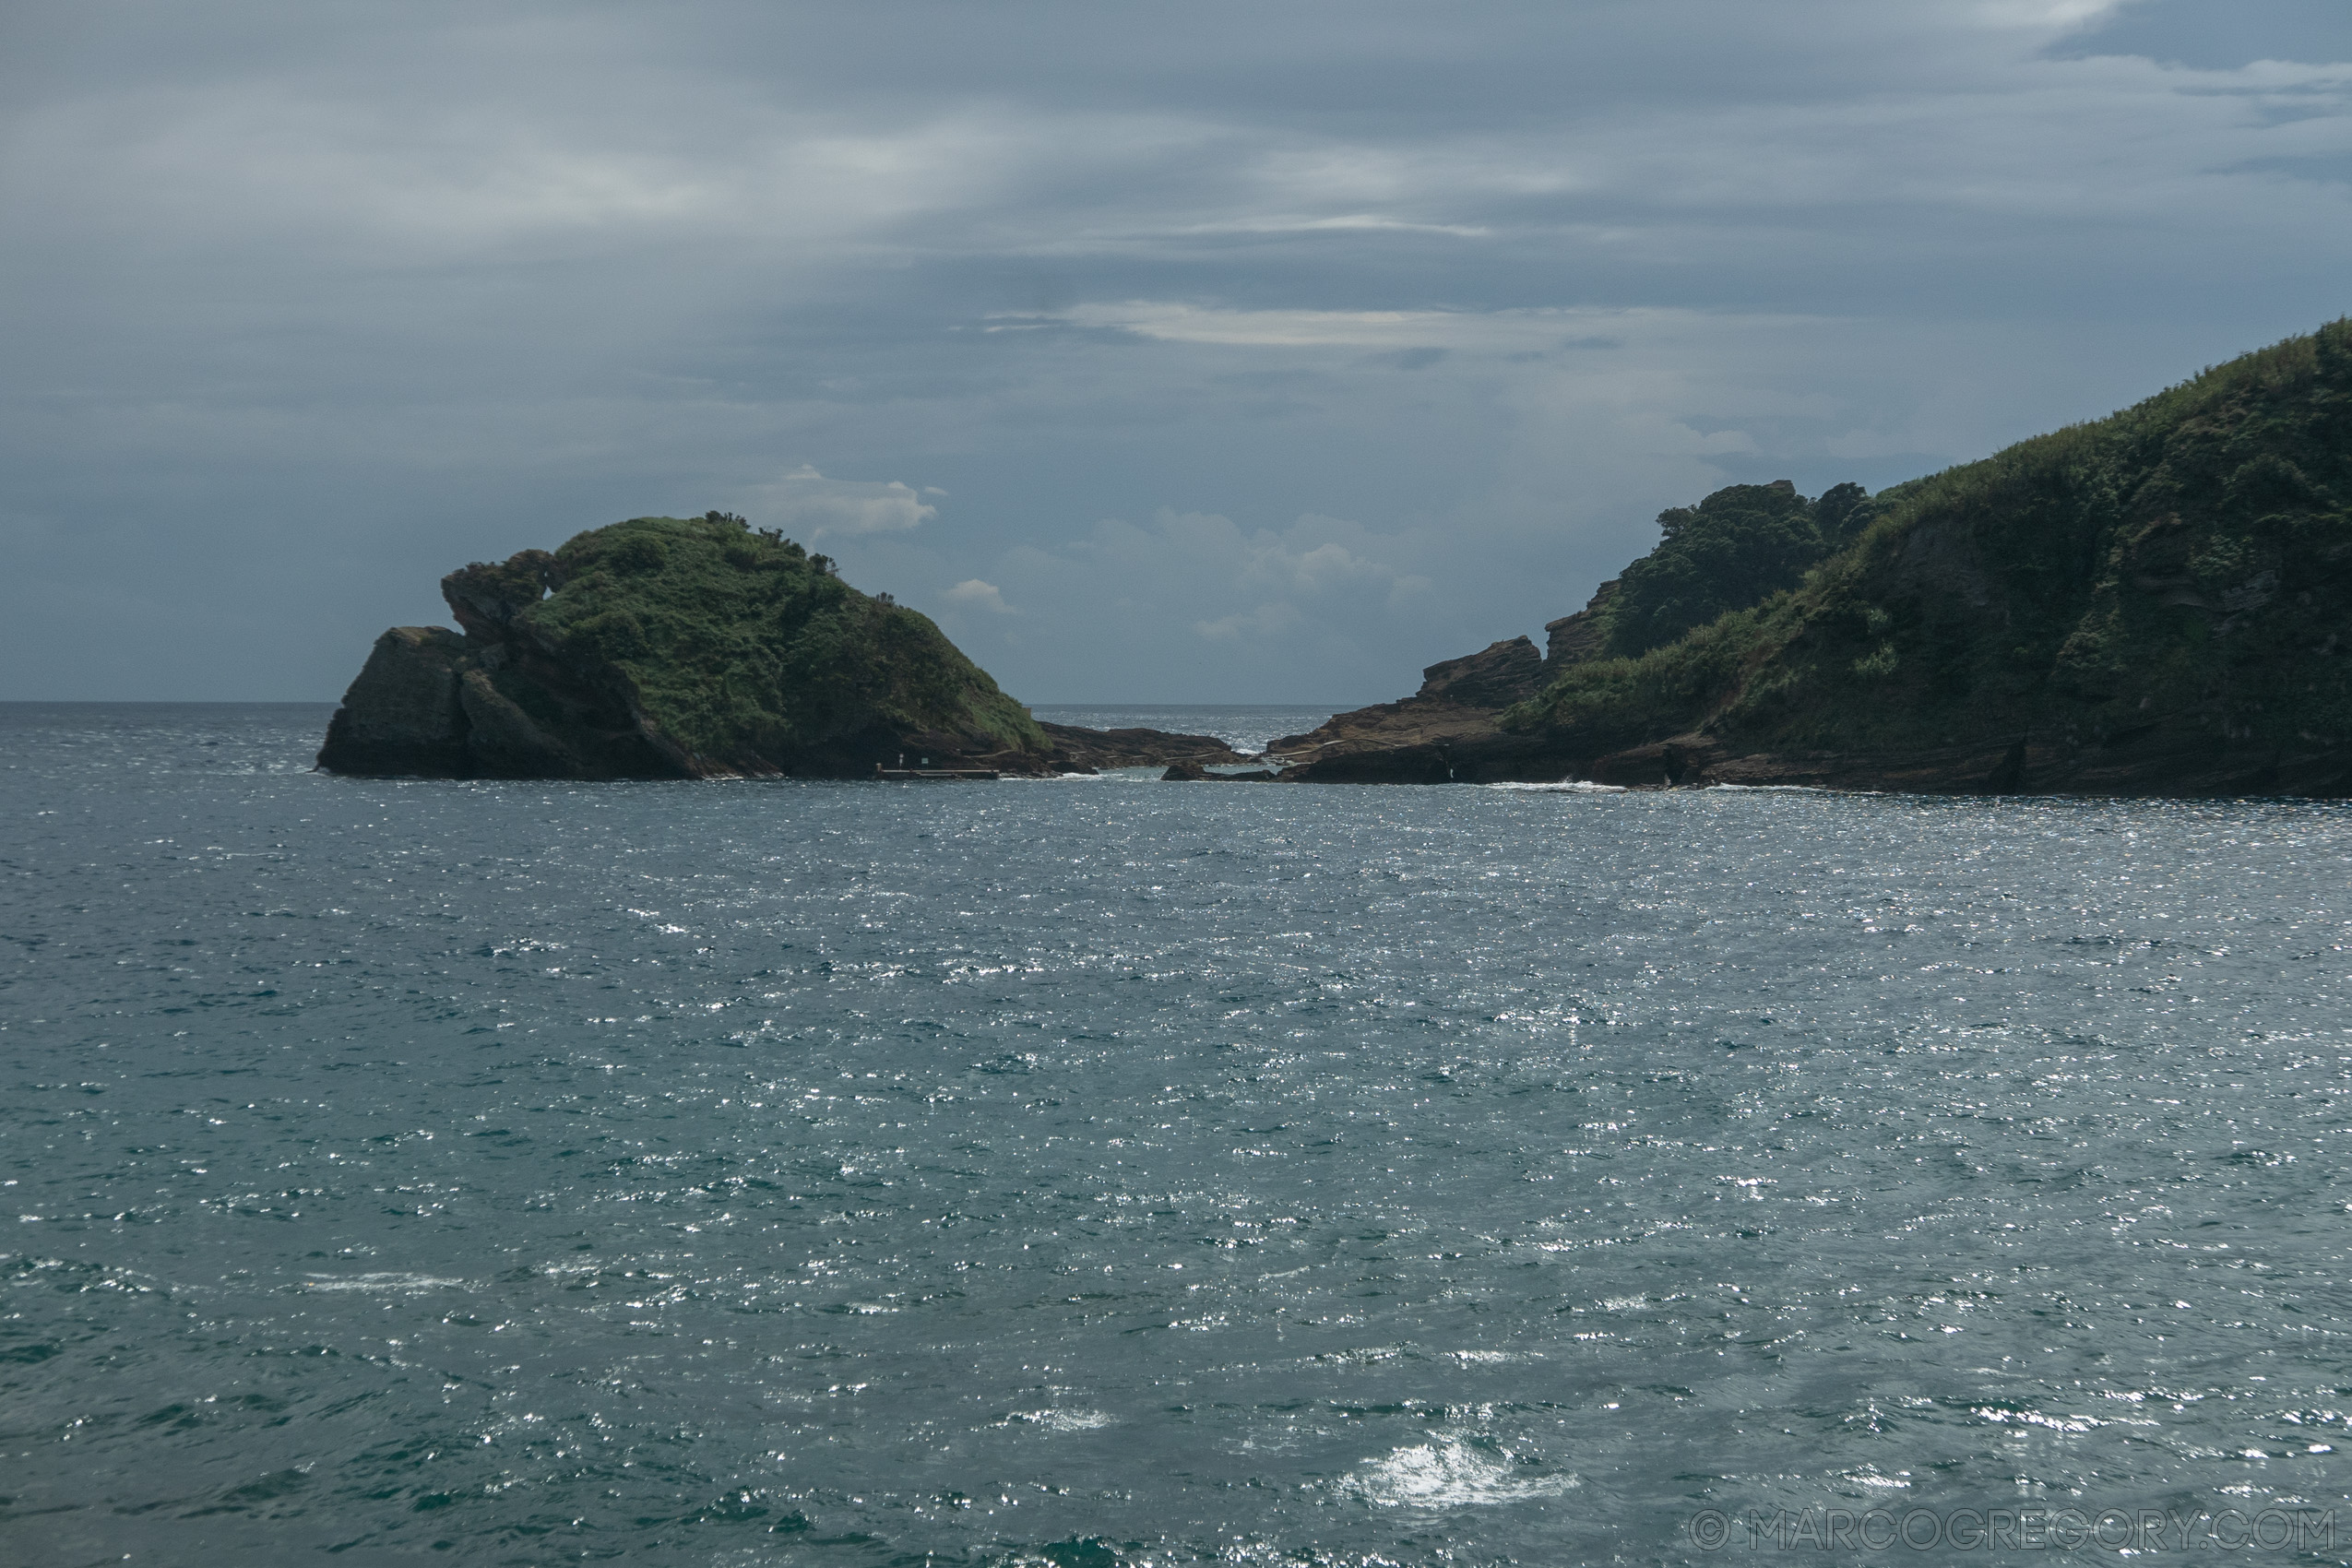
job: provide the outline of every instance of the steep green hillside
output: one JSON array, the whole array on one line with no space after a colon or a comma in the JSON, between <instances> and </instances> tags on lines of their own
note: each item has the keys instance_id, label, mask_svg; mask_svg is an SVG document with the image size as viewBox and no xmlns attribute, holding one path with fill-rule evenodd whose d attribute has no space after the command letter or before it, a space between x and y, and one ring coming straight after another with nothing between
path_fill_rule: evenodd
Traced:
<instances>
[{"instance_id":1,"label":"steep green hillside","mask_svg":"<svg viewBox=\"0 0 2352 1568\"><path fill-rule=\"evenodd\" d=\"M1901 753L1999 744L2037 748L2038 766L2131 788L2166 788L2167 778L2216 779L2237 766L2258 788L2264 769L2329 767L2352 736L2352 323L2340 322L2222 365L2111 417L2026 441L1985 459L1881 493L1859 538L1785 591L1652 647L1612 635L1610 648L1635 654L1568 665L1544 692L1508 714L1506 727L1585 756L1696 733L1733 750Z\"/></svg>"}]
</instances>

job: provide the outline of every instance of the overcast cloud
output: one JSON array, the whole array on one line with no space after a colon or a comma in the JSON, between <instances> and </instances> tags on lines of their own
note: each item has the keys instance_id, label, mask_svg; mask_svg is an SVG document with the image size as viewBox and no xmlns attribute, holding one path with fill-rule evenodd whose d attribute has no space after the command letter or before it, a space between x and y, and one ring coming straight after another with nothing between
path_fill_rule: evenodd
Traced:
<instances>
[{"instance_id":1,"label":"overcast cloud","mask_svg":"<svg viewBox=\"0 0 2352 1568\"><path fill-rule=\"evenodd\" d=\"M1369 701L1408 692L1420 668L1562 614L1655 537L1654 514L1735 481L1889 483L2120 406L2212 362L2344 313L2352 225L2352 9L2334 0L1641 0L1445 5L1326 0L1044 3L268 5L20 0L0 16L0 697L332 698L385 624L442 621L441 573L635 514L731 509L821 544L857 585L925 609L1025 701Z\"/></svg>"}]
</instances>

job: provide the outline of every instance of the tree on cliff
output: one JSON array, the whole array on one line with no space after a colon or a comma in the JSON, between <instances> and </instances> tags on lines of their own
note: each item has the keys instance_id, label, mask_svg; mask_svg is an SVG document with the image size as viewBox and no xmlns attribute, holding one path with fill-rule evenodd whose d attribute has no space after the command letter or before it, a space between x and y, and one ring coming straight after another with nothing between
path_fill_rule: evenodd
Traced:
<instances>
[{"instance_id":1,"label":"tree on cliff","mask_svg":"<svg viewBox=\"0 0 2352 1568\"><path fill-rule=\"evenodd\" d=\"M1814 501L1800 495L1788 480L1764 484L1732 485L1710 494L1693 507L1669 508L1657 516L1663 538L1653 552L1627 567L1610 612L1609 655L1631 658L1674 641L1692 630L1800 582L1805 572L1856 537L1871 514L1868 493L1855 483L1839 484Z\"/></svg>"}]
</instances>

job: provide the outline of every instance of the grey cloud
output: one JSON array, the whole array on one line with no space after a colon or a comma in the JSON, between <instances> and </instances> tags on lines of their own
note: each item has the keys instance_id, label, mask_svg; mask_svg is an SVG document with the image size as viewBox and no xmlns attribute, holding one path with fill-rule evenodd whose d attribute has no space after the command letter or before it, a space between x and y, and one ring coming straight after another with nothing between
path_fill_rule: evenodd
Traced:
<instances>
[{"instance_id":1,"label":"grey cloud","mask_svg":"<svg viewBox=\"0 0 2352 1568\"><path fill-rule=\"evenodd\" d=\"M1789 0L1478 6L968 4L410 5L395 12L225 3L20 6L0 53L0 262L6 269L0 694L37 695L331 696L386 621L439 618L433 585L445 569L632 514L728 505L826 538L857 581L932 606L1024 697L1373 697L1405 688L1418 665L1540 624L1646 543L1651 515L1733 478L1886 483L2127 398L2341 310L2352 50L2296 0L2242 0L2235 33L2178 0ZM1282 573L1328 545L1360 570L1324 581Z\"/></svg>"}]
</instances>

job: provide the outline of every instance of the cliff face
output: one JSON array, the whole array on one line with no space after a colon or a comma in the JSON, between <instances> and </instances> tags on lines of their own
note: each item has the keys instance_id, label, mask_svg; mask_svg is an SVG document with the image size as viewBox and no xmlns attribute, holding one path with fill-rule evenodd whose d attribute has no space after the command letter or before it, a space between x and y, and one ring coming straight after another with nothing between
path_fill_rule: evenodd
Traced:
<instances>
[{"instance_id":1,"label":"cliff face","mask_svg":"<svg viewBox=\"0 0 2352 1568\"><path fill-rule=\"evenodd\" d=\"M1621 579L1611 579L1601 584L1583 610L1546 624L1544 629L1547 635L1546 679L1553 678L1568 665L1605 656L1610 630L1610 607L1621 588Z\"/></svg>"},{"instance_id":2,"label":"cliff face","mask_svg":"<svg viewBox=\"0 0 2352 1568\"><path fill-rule=\"evenodd\" d=\"M920 613L856 591L798 545L717 513L699 519L642 517L578 535L556 552L526 551L503 563L472 564L443 579L443 593L464 636L438 628L395 628L382 636L331 723L319 766L352 774L524 778L685 778L734 775L863 776L908 753L941 766L1044 772L1054 746L1029 716Z\"/></svg>"}]
</instances>

